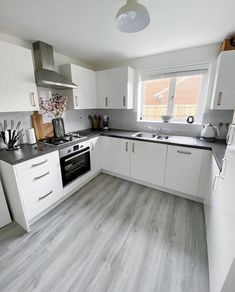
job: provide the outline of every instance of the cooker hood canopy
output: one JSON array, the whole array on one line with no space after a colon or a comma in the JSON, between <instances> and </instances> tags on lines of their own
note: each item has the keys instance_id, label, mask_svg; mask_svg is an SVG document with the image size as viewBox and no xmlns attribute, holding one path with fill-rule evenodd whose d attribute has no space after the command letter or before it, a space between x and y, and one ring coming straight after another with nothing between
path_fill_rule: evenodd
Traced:
<instances>
[{"instance_id":1,"label":"cooker hood canopy","mask_svg":"<svg viewBox=\"0 0 235 292\"><path fill-rule=\"evenodd\" d=\"M78 86L72 82L73 81L67 79L60 74L55 71L55 67L53 51L53 47L50 45L40 41L36 41L38 42L33 43L33 48L35 63L36 70L35 71L36 85L42 87L46 87L58 89L66 89L77 88Z\"/></svg>"}]
</instances>

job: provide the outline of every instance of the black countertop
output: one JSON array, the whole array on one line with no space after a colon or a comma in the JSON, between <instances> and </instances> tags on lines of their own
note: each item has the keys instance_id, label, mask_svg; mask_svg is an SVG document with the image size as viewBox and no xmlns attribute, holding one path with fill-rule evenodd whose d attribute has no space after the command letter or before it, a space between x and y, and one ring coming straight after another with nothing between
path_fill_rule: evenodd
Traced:
<instances>
[{"instance_id":1,"label":"black countertop","mask_svg":"<svg viewBox=\"0 0 235 292\"><path fill-rule=\"evenodd\" d=\"M218 140L215 142L209 142L203 141L198 138L191 137L171 136L168 140L164 141L158 140L153 140L133 137L133 134L137 133L137 131L120 130L96 131L89 129L87 130L80 131L80 136L85 136L87 137L79 140L80 141L76 140L62 145L56 146L50 146L40 147L40 143L38 147L24 144L21 149L13 151L8 151L5 149L0 149L0 160L2 160L13 165L17 164L24 161L61 149L71 145L83 142L90 139L101 135L106 136L142 141L146 141L156 143L163 143L169 145L175 145L208 150L212 150L214 156L218 166L220 170L222 166L222 160L224 156L226 148L226 144L224 140Z\"/></svg>"}]
</instances>

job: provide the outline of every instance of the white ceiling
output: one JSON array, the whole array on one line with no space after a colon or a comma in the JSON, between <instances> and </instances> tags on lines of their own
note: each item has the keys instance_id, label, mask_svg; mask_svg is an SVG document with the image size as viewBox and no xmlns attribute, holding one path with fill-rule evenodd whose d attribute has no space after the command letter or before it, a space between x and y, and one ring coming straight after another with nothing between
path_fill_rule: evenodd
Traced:
<instances>
[{"instance_id":1,"label":"white ceiling","mask_svg":"<svg viewBox=\"0 0 235 292\"><path fill-rule=\"evenodd\" d=\"M126 2L122 0L41 0L37 1L31 0L0 0L0 31L30 41L40 40L52 44L57 51L94 65L123 59L139 57L153 54L222 41L225 36L235 32L235 0L163 0L141 0L140 2L146 6L150 13L151 21L150 26L140 33L127 34L117 31L114 25L114 19L118 9Z\"/></svg>"}]
</instances>

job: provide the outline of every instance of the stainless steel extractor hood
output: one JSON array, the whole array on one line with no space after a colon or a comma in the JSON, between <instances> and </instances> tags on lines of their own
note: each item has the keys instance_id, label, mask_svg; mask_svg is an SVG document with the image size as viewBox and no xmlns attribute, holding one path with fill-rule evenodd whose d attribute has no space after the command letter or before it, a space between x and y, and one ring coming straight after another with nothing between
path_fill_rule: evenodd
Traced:
<instances>
[{"instance_id":1,"label":"stainless steel extractor hood","mask_svg":"<svg viewBox=\"0 0 235 292\"><path fill-rule=\"evenodd\" d=\"M60 74L55 71L55 68L53 52L53 48L52 46L40 41L36 41L38 42L33 43L33 47L35 63L36 68L35 73L36 82L37 86L44 87L54 88L59 89L66 89L77 88L78 86Z\"/></svg>"}]
</instances>

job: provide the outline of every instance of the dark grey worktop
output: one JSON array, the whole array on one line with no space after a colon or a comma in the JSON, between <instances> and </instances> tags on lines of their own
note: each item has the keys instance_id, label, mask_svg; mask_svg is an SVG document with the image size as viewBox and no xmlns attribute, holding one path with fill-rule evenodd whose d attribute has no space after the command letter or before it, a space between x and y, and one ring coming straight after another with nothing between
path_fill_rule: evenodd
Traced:
<instances>
[{"instance_id":1,"label":"dark grey worktop","mask_svg":"<svg viewBox=\"0 0 235 292\"><path fill-rule=\"evenodd\" d=\"M86 136L86 138L75 141L58 146L37 147L24 144L20 150L12 151L7 151L4 149L0 150L0 159L13 165L17 164L24 161L34 158L38 156L46 154L50 152L55 151L74 144L80 143L100 135L113 137L122 138L141 141L146 141L156 143L164 143L170 145L175 145L201 149L212 150L213 154L220 170L222 166L222 160L224 156L226 148L225 141L221 140L214 142L208 142L200 140L199 138L189 137L172 136L166 141L135 138L132 135L138 132L134 131L122 130L94 131L89 129L87 130L80 131L80 135Z\"/></svg>"}]
</instances>

